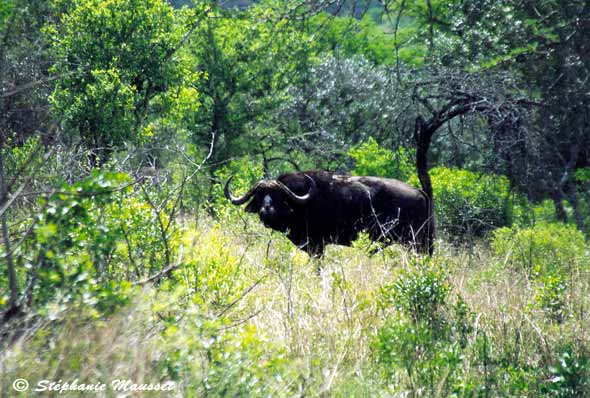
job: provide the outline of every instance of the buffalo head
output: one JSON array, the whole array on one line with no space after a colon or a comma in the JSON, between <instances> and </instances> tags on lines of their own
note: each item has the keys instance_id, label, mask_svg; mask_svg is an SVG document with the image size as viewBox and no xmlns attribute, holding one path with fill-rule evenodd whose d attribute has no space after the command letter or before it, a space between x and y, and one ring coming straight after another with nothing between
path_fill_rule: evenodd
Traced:
<instances>
[{"instance_id":1,"label":"buffalo head","mask_svg":"<svg viewBox=\"0 0 590 398\"><path fill-rule=\"evenodd\" d=\"M230 200L233 205L241 205L251 200L245 209L247 212L258 213L260 219L267 227L284 232L288 229L292 217L294 213L293 206L304 205L309 202L314 195L316 190L316 182L306 174L305 176L309 182L308 192L302 196L295 193L283 183L277 180L261 180L241 197L235 197L231 194L229 186L233 177L232 175L227 181L224 188L225 197Z\"/></svg>"}]
</instances>

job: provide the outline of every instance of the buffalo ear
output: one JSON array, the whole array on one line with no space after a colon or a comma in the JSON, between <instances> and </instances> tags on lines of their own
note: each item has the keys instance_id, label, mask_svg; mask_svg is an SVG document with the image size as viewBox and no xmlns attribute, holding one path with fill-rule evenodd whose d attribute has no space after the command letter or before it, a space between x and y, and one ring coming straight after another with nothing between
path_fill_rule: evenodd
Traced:
<instances>
[{"instance_id":1,"label":"buffalo ear","mask_svg":"<svg viewBox=\"0 0 590 398\"><path fill-rule=\"evenodd\" d=\"M256 199L252 199L249 204L245 207L245 211L251 213L257 213L260 207L257 202Z\"/></svg>"}]
</instances>

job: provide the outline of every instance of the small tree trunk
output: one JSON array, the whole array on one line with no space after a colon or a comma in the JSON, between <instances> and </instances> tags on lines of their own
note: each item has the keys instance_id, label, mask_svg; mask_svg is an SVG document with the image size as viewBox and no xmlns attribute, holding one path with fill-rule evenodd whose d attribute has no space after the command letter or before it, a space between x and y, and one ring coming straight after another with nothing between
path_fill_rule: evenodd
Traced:
<instances>
[{"instance_id":1,"label":"small tree trunk","mask_svg":"<svg viewBox=\"0 0 590 398\"><path fill-rule=\"evenodd\" d=\"M563 205L563 195L562 191L558 188L552 192L551 197L552 201L553 201L556 213L556 217L557 221L563 222L567 222L567 215Z\"/></svg>"},{"instance_id":2,"label":"small tree trunk","mask_svg":"<svg viewBox=\"0 0 590 398\"><path fill-rule=\"evenodd\" d=\"M3 242L5 247L5 256L4 256L7 266L7 274L10 292L9 302L7 314L11 314L17 310L18 288L16 278L16 273L12 256L11 249L10 238L7 225L7 213L8 209L5 208L0 218ZM6 185L6 181L4 173L4 164L2 150L0 146L0 208L3 208L8 199L8 188Z\"/></svg>"},{"instance_id":3,"label":"small tree trunk","mask_svg":"<svg viewBox=\"0 0 590 398\"><path fill-rule=\"evenodd\" d=\"M422 188L430 199L432 202L433 196L433 192L431 180L428 170L428 153L434 131L428 128L424 120L421 116L417 116L415 124L415 138L417 147L416 154L416 162L417 172Z\"/></svg>"},{"instance_id":4,"label":"small tree trunk","mask_svg":"<svg viewBox=\"0 0 590 398\"><path fill-rule=\"evenodd\" d=\"M566 193L568 202L570 203L573 209L577 228L581 231L585 231L584 218L579 205L578 196L575 183L571 182L569 185Z\"/></svg>"},{"instance_id":5,"label":"small tree trunk","mask_svg":"<svg viewBox=\"0 0 590 398\"><path fill-rule=\"evenodd\" d=\"M417 172L422 188L428 199L429 212L429 216L425 230L426 249L429 254L433 255L435 234L434 205L433 189L430 176L428 170L428 151L431 143L432 137L437 127L427 126L423 118L418 116L415 122L415 138L417 147L416 154L416 160Z\"/></svg>"}]
</instances>

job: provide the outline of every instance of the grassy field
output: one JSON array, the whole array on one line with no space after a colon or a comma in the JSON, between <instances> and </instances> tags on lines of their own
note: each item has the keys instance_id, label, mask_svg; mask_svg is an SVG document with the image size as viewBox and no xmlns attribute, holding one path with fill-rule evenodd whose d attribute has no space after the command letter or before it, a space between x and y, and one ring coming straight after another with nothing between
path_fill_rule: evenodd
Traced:
<instances>
[{"instance_id":1,"label":"grassy field","mask_svg":"<svg viewBox=\"0 0 590 398\"><path fill-rule=\"evenodd\" d=\"M455 248L440 240L435 257L428 261L397 245L372 255L369 240L361 238L350 248L330 245L323 259L311 259L280 235L269 232L249 218L215 223L208 219L184 228L179 266L170 277L157 284L129 287L129 302L109 317L100 317L88 306L50 306L43 325L5 352L1 367L0 396L60 396L56 391L14 393L11 384L17 377L29 380L32 389L40 380L107 384L106 391L69 391L61 396L171 396L247 397L254 396L357 397L584 397L590 394L589 254L586 248L573 257L557 251L552 261L564 260L569 269L556 284L523 266L518 238L508 239L509 247L502 251L497 242L490 248L489 239L465 248ZM134 384L174 382L173 392L151 391L117 392L109 385L115 380L131 380Z\"/></svg>"}]
</instances>

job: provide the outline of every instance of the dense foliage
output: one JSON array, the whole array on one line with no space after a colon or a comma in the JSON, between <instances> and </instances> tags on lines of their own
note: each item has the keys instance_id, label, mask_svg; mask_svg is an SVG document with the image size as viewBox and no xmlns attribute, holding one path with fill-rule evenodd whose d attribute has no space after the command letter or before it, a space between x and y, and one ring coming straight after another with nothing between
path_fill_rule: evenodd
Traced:
<instances>
[{"instance_id":1,"label":"dense foliage","mask_svg":"<svg viewBox=\"0 0 590 398\"><path fill-rule=\"evenodd\" d=\"M442 0L329 1L1 0L0 13L0 396L14 396L13 379L92 382L129 378L136 382L175 383L171 396L248 397L334 396L483 397L584 397L590 395L590 281L590 128L590 8L586 1ZM232 190L241 195L259 180L295 170L318 169L399 179L433 195L438 237L434 256L423 256L396 245L383 249L363 232L351 247L329 246L323 258L311 258L224 197L224 183L233 175ZM138 396L161 396L155 391L143 391ZM81 390L70 396L95 396Z\"/></svg>"},{"instance_id":2,"label":"dense foliage","mask_svg":"<svg viewBox=\"0 0 590 398\"><path fill-rule=\"evenodd\" d=\"M509 181L504 177L491 174L480 174L465 170L440 167L431 169L434 190L437 200L435 209L438 223L444 230L449 232L451 236L459 237L472 236L480 236L493 229L511 224L511 212L514 206Z\"/></svg>"}]
</instances>

